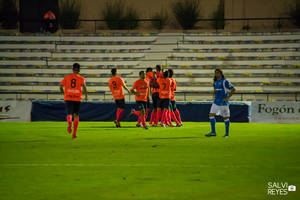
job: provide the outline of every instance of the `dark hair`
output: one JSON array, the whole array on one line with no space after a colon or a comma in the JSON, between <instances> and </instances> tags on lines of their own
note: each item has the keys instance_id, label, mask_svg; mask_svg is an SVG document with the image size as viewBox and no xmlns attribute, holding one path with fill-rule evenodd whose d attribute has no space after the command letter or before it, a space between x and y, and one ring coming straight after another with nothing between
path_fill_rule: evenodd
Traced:
<instances>
[{"instance_id":1,"label":"dark hair","mask_svg":"<svg viewBox=\"0 0 300 200\"><path fill-rule=\"evenodd\" d=\"M139 74L140 76L143 72L144 74L144 71L140 71Z\"/></svg>"},{"instance_id":2,"label":"dark hair","mask_svg":"<svg viewBox=\"0 0 300 200\"><path fill-rule=\"evenodd\" d=\"M168 78L168 73L169 75L168 71L164 71L166 72L163 72L163 76L164 78Z\"/></svg>"},{"instance_id":3,"label":"dark hair","mask_svg":"<svg viewBox=\"0 0 300 200\"><path fill-rule=\"evenodd\" d=\"M116 75L117 70L118 69L114 68L112 70L111 68L111 73L112 75Z\"/></svg>"},{"instance_id":4,"label":"dark hair","mask_svg":"<svg viewBox=\"0 0 300 200\"><path fill-rule=\"evenodd\" d=\"M156 71L160 72L161 70L161 66L160 65L156 65Z\"/></svg>"},{"instance_id":5,"label":"dark hair","mask_svg":"<svg viewBox=\"0 0 300 200\"><path fill-rule=\"evenodd\" d=\"M77 70L75 71L80 70L80 65L78 63L74 63L73 66L73 70Z\"/></svg>"},{"instance_id":6,"label":"dark hair","mask_svg":"<svg viewBox=\"0 0 300 200\"><path fill-rule=\"evenodd\" d=\"M150 67L149 66L146 70L146 74L148 72L152 72L152 68Z\"/></svg>"},{"instance_id":7,"label":"dark hair","mask_svg":"<svg viewBox=\"0 0 300 200\"><path fill-rule=\"evenodd\" d=\"M173 75L173 70L172 69L168 69L168 73L170 74L168 74L171 79Z\"/></svg>"},{"instance_id":8,"label":"dark hair","mask_svg":"<svg viewBox=\"0 0 300 200\"><path fill-rule=\"evenodd\" d=\"M221 73L223 79L224 78L225 78L221 69L215 69L215 72L218 71ZM215 75L214 78L214 82L218 80L217 79Z\"/></svg>"}]
</instances>

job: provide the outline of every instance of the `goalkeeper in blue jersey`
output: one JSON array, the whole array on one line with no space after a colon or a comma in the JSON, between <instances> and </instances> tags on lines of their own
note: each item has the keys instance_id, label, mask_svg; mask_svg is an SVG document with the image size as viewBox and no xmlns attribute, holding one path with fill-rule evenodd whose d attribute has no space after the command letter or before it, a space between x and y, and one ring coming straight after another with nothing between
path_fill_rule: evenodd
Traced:
<instances>
[{"instance_id":1,"label":"goalkeeper in blue jersey","mask_svg":"<svg viewBox=\"0 0 300 200\"><path fill-rule=\"evenodd\" d=\"M209 118L211 126L211 132L208 134L206 134L207 137L216 136L215 125L216 121L215 116L220 114L223 118L225 123L225 128L226 132L224 136L224 137L228 137L229 135L229 127L230 123L229 119L230 115L229 104L228 100L233 94L236 90L232 84L227 80L225 78L223 74L222 70L218 69L215 70L214 82L213 87L214 85L214 101L211 107L210 113L209 114Z\"/></svg>"}]
</instances>

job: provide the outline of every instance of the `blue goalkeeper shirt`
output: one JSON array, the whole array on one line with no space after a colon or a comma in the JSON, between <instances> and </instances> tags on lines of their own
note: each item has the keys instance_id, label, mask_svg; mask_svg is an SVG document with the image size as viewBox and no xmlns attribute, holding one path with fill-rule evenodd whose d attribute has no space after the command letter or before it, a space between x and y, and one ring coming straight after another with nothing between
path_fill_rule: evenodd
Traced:
<instances>
[{"instance_id":1,"label":"blue goalkeeper shirt","mask_svg":"<svg viewBox=\"0 0 300 200\"><path fill-rule=\"evenodd\" d=\"M219 79L221 80L216 80L214 83L215 97L214 104L218 105L219 106L224 106L229 105L229 102L227 101L223 102L222 99L226 98L228 95L228 94L234 87L229 81L224 78Z\"/></svg>"}]
</instances>

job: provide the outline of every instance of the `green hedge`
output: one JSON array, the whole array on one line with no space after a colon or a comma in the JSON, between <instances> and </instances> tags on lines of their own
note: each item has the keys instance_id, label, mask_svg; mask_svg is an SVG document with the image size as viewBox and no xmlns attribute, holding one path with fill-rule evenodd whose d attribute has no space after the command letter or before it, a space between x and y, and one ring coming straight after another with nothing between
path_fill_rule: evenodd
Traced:
<instances>
[{"instance_id":1,"label":"green hedge","mask_svg":"<svg viewBox=\"0 0 300 200\"><path fill-rule=\"evenodd\" d=\"M118 0L117 1L111 0L107 0L105 6L102 10L102 13L103 17L106 22L108 28L113 30L120 29L118 30L127 29L135 29L139 27L139 21L138 23L139 16L137 10L130 6L126 5L126 1Z\"/></svg>"},{"instance_id":2,"label":"green hedge","mask_svg":"<svg viewBox=\"0 0 300 200\"><path fill-rule=\"evenodd\" d=\"M61 0L59 6L59 22L60 26L64 29L75 29L79 28L80 24L79 17L80 17L81 9L81 4L77 2L79 1L73 0Z\"/></svg>"},{"instance_id":3,"label":"green hedge","mask_svg":"<svg viewBox=\"0 0 300 200\"><path fill-rule=\"evenodd\" d=\"M177 21L183 29L192 29L194 28L197 21L200 17L200 11L199 0L175 0L172 4L172 10L175 17Z\"/></svg>"}]
</instances>

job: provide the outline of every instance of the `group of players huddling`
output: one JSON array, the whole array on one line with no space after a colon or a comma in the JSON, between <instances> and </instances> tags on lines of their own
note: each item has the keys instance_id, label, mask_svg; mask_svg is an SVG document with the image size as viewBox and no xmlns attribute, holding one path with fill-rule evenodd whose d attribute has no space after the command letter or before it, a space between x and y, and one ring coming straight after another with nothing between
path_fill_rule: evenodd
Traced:
<instances>
[{"instance_id":1,"label":"group of players huddling","mask_svg":"<svg viewBox=\"0 0 300 200\"><path fill-rule=\"evenodd\" d=\"M118 76L117 69L113 68L111 72L112 77L109 81L109 87L111 91L117 107L115 124L117 128L121 127L120 122L125 110L125 102L123 88L130 94L134 94L136 102L136 109L131 111L131 115L138 115L138 121L137 126L148 130L148 125L146 125L146 121L150 108L150 97L152 97L152 104L153 106L150 118L149 125L155 127L160 126L164 127L169 126L181 127L182 123L179 110L176 108L175 93L177 87L177 83L173 76L173 70L169 69L165 71L162 70L160 65L156 65L156 71L154 72L151 67L146 69L146 74L143 70L139 72L139 79L135 81L131 89L128 88L122 78ZM80 69L80 65L77 63L73 63L73 73L64 77L60 84L60 90L64 95L64 99L66 107L67 119L68 125L67 130L70 134L72 131L72 122L74 117L72 138L76 138L78 123L79 125L79 117L80 103L82 99L82 88L85 95L85 100L87 100L87 91L84 77L79 75ZM205 136L209 137L216 136L215 125L216 121L214 116L219 115L223 117L225 124L225 129L226 133L224 137L229 137L229 121L230 113L228 100L236 90L232 84L224 77L222 70L216 68L214 79L214 100L209 115L209 119L211 126L211 132ZM173 126L172 120L177 124Z\"/></svg>"},{"instance_id":2,"label":"group of players huddling","mask_svg":"<svg viewBox=\"0 0 300 200\"><path fill-rule=\"evenodd\" d=\"M132 88L129 90L120 76L119 77L115 68L111 70L112 77L109 81L109 87L116 103L117 109L116 119L115 121L116 127L120 127L120 121L124 112L124 108L125 104L123 88L127 90L129 94L134 94L136 102L136 109L131 111L131 114L138 115L138 121L137 126L140 126L147 130L149 128L146 124L146 120L148 116L150 108L150 95L152 98L152 102L153 108L151 113L149 125L152 126L158 126L160 120L160 126L173 126L171 119L175 122L177 127L182 126L182 123L179 111L176 107L175 92L177 85L176 81L173 77L173 71L174 70L170 69L164 72L161 69L160 65L156 65L156 72L153 72L152 68L146 68L146 74L143 70L139 72L139 79L134 82Z\"/></svg>"}]
</instances>

